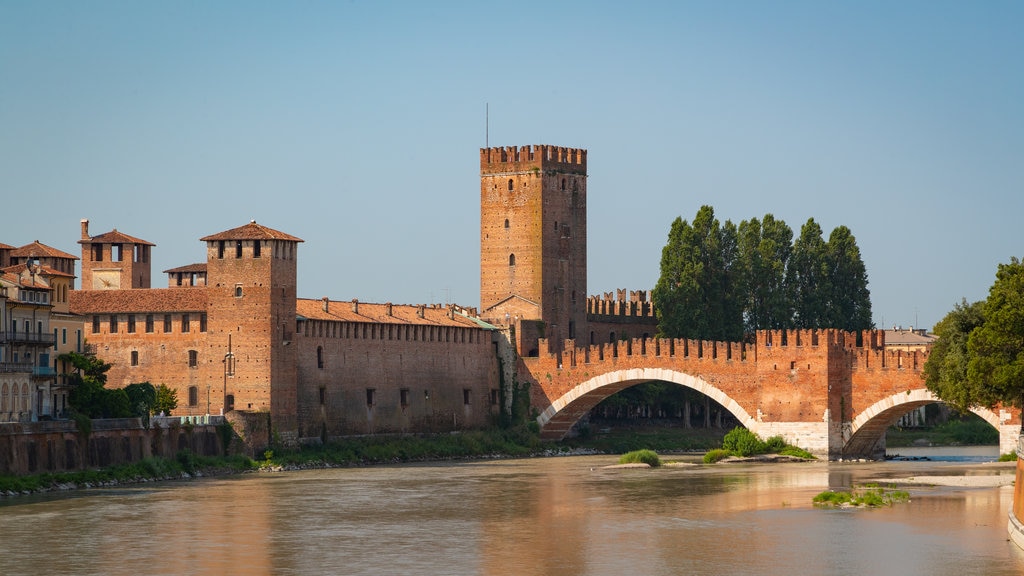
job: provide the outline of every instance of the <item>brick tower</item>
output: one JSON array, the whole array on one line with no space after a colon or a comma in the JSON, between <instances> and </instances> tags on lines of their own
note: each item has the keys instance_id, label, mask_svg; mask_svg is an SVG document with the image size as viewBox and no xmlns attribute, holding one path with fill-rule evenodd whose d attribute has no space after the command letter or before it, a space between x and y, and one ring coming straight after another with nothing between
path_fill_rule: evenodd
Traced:
<instances>
[{"instance_id":1,"label":"brick tower","mask_svg":"<svg viewBox=\"0 0 1024 576\"><path fill-rule=\"evenodd\" d=\"M270 412L273 429L287 442L294 440L297 433L296 412L297 356L296 347L291 345L296 316L297 268L297 246L301 239L252 222L246 225L202 238L207 244L207 282L210 352L223 363L223 392L226 410L234 409Z\"/></svg>"},{"instance_id":2,"label":"brick tower","mask_svg":"<svg viewBox=\"0 0 1024 576\"><path fill-rule=\"evenodd\" d=\"M150 288L151 278L151 249L155 244L121 233L115 229L110 232L93 237L89 237L89 220L83 219L81 223L81 234L82 256L81 261L82 275L81 290L108 290Z\"/></svg>"},{"instance_id":3,"label":"brick tower","mask_svg":"<svg viewBox=\"0 0 1024 576\"><path fill-rule=\"evenodd\" d=\"M520 353L529 355L536 351L536 338L547 338L552 351L560 350L563 338L575 338L586 331L586 249L586 150L545 145L489 148L480 150L481 201L481 316L496 324L515 327Z\"/></svg>"}]
</instances>

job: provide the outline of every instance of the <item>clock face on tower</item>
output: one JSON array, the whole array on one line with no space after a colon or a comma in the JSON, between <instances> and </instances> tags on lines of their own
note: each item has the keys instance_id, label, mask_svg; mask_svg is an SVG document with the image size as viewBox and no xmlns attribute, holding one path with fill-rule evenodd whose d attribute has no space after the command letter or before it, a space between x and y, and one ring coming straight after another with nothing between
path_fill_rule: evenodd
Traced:
<instances>
[{"instance_id":1,"label":"clock face on tower","mask_svg":"<svg viewBox=\"0 0 1024 576\"><path fill-rule=\"evenodd\" d=\"M120 288L120 271L94 271L93 276L93 289L106 290L115 290Z\"/></svg>"}]
</instances>

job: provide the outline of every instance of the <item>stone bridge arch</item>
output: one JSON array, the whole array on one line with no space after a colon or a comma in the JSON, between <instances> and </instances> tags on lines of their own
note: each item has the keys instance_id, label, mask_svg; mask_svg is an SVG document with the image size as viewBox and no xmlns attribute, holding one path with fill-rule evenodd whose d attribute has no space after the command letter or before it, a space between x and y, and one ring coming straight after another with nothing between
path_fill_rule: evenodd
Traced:
<instances>
[{"instance_id":1,"label":"stone bridge arch","mask_svg":"<svg viewBox=\"0 0 1024 576\"><path fill-rule=\"evenodd\" d=\"M850 424L844 427L842 455L847 458L884 458L885 445L883 440L885 431L901 417L913 409L929 404L944 402L924 387L894 394L876 402L858 414ZM1010 423L1011 415L1002 409L999 414L987 408L979 407L970 410L999 431L1001 455L1015 450L1020 429L1019 425Z\"/></svg>"},{"instance_id":2,"label":"stone bridge arch","mask_svg":"<svg viewBox=\"0 0 1024 576\"><path fill-rule=\"evenodd\" d=\"M703 379L684 372L662 368L634 368L610 371L585 380L552 402L537 418L542 438L553 440L562 439L580 419L605 398L625 389L641 383L652 381L663 381L675 383L707 395L726 409L745 427L758 434L758 423L747 410L721 390Z\"/></svg>"}]
</instances>

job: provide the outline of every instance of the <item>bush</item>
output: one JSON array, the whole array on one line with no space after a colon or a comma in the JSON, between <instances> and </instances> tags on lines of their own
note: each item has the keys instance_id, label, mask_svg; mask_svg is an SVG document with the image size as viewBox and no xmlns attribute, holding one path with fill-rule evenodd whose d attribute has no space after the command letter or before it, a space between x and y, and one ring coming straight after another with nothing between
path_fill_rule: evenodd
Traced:
<instances>
[{"instance_id":1,"label":"bush","mask_svg":"<svg viewBox=\"0 0 1024 576\"><path fill-rule=\"evenodd\" d=\"M1000 462L1012 462L1017 460L1019 458L1015 452L1009 452L1011 453L1001 454L998 460Z\"/></svg>"},{"instance_id":2,"label":"bush","mask_svg":"<svg viewBox=\"0 0 1024 576\"><path fill-rule=\"evenodd\" d=\"M744 457L767 452L766 444L757 437L757 435L745 428L737 427L727 433L723 440L722 448L729 451L738 456Z\"/></svg>"},{"instance_id":3,"label":"bush","mask_svg":"<svg viewBox=\"0 0 1024 576\"><path fill-rule=\"evenodd\" d=\"M712 449L705 454L703 458L703 462L707 464L715 463L731 455L730 451L723 449Z\"/></svg>"},{"instance_id":4,"label":"bush","mask_svg":"<svg viewBox=\"0 0 1024 576\"><path fill-rule=\"evenodd\" d=\"M647 464L653 467L657 467L661 465L660 458L653 450L643 449L626 453L619 458L619 464L642 463Z\"/></svg>"}]
</instances>

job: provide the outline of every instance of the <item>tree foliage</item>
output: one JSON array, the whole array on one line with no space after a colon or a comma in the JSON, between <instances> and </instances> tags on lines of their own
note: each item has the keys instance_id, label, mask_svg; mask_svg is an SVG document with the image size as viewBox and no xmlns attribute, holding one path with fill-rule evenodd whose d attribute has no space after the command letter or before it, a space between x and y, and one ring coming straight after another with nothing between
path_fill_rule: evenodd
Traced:
<instances>
[{"instance_id":1,"label":"tree foliage","mask_svg":"<svg viewBox=\"0 0 1024 576\"><path fill-rule=\"evenodd\" d=\"M971 406L993 404L995 399L989 397L984 387L974 387L968 377L968 366L969 362L968 341L973 330L984 323L981 301L969 304L964 300L934 326L933 331L937 338L923 367L923 372L926 382L926 387L941 399L962 412L968 411Z\"/></svg>"},{"instance_id":2,"label":"tree foliage","mask_svg":"<svg viewBox=\"0 0 1024 576\"><path fill-rule=\"evenodd\" d=\"M155 387L155 402L152 409L152 414L158 414L171 415L173 410L177 408L178 404L177 395L177 391L163 384L161 384Z\"/></svg>"},{"instance_id":3,"label":"tree foliage","mask_svg":"<svg viewBox=\"0 0 1024 576\"><path fill-rule=\"evenodd\" d=\"M720 224L710 206L702 206L691 224L679 217L673 222L661 257L661 275L653 293L661 336L737 341L745 334L761 329L818 328L837 328L853 331L873 328L866 269L852 232L845 225L834 229L826 243L820 226L811 218L802 228L800 236L794 243L792 228L770 214L734 225L729 221Z\"/></svg>"},{"instance_id":4,"label":"tree foliage","mask_svg":"<svg viewBox=\"0 0 1024 576\"><path fill-rule=\"evenodd\" d=\"M1007 264L1000 264L993 284L986 300L968 306L965 302L958 306L936 325L935 331L939 337L924 367L926 386L940 398L960 409L981 406L992 408L996 403L1024 409L1024 265L1015 257Z\"/></svg>"}]
</instances>

